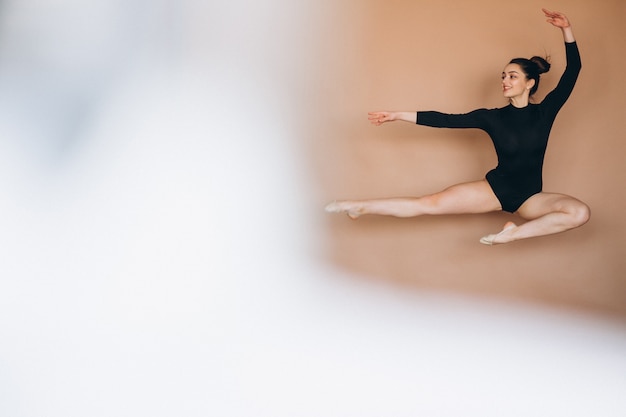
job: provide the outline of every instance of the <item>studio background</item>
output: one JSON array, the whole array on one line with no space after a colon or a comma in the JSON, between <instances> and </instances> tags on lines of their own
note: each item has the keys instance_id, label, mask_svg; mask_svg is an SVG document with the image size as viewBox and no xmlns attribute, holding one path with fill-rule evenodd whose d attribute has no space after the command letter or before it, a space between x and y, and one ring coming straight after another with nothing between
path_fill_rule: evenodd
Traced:
<instances>
[{"instance_id":1,"label":"studio background","mask_svg":"<svg viewBox=\"0 0 626 417\"><path fill-rule=\"evenodd\" d=\"M620 22L626 12L626 4L621 1L603 1L591 7L585 1L526 2L523 7L489 0L472 2L450 1L439 2L398 0L389 2L368 1L357 13L346 13L344 31L327 45L335 52L330 61L343 63L328 74L328 105L315 154L321 182L328 200L415 196L436 192L454 184L480 179L498 163L489 137L480 130L435 129L396 122L378 127L368 125L367 112L378 110L435 110L451 113L464 113L474 109L506 106L500 90L500 72L512 57L550 56L552 69L543 76L535 99L538 103L555 86L564 69L565 55L561 31L546 23L540 8L564 11L571 20L582 57L583 68L573 93L559 114L552 131L544 163L544 191L570 194L591 206L591 221L581 228L566 233L489 248L477 243L481 236L499 231L507 220L522 221L507 213L399 219L365 216L356 221L334 216L328 218L329 259L347 269L402 286L495 296L621 315L626 314L626 219L621 214L626 206L624 153L626 85L620 78L625 62L623 41L626 33Z\"/></svg>"}]
</instances>

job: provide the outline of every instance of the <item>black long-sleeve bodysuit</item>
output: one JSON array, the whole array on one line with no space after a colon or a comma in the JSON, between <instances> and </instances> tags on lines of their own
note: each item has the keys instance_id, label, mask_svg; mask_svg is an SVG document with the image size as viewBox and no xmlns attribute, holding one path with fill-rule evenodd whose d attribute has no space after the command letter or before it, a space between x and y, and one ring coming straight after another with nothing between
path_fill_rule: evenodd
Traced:
<instances>
[{"instance_id":1,"label":"black long-sleeve bodysuit","mask_svg":"<svg viewBox=\"0 0 626 417\"><path fill-rule=\"evenodd\" d=\"M510 104L506 107L493 109L479 109L466 114L447 114L431 111L417 112L417 124L434 127L455 128L476 128L484 130L492 139L498 159L498 166L487 173L486 178L505 211L513 213L531 196L542 191L542 167L550 131L557 114L568 98L572 91L581 68L581 61L576 42L565 43L567 66L556 88L548 94L540 104L531 104L522 108L517 108Z\"/></svg>"}]
</instances>

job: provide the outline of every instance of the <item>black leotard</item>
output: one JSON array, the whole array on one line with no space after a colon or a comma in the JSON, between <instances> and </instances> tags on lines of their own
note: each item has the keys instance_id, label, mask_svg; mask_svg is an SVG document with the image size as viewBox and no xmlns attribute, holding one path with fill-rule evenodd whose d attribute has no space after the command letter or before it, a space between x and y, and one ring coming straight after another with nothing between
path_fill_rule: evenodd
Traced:
<instances>
[{"instance_id":1,"label":"black leotard","mask_svg":"<svg viewBox=\"0 0 626 417\"><path fill-rule=\"evenodd\" d=\"M531 196L542 191L542 167L550 131L556 116L572 91L581 68L581 61L576 42L565 43L567 66L556 88L546 96L540 104L531 104L522 108L517 108L510 104L506 107L494 109L479 109L466 114L447 114L431 111L417 112L417 124L434 127L457 128L476 128L484 130L492 139L498 159L498 166L487 173L486 178L505 211L513 213Z\"/></svg>"}]
</instances>

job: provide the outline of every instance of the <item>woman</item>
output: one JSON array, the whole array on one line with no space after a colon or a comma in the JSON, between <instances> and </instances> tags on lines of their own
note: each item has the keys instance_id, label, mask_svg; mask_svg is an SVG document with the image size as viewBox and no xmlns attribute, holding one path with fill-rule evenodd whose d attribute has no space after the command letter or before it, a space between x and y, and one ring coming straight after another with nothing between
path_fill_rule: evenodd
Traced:
<instances>
[{"instance_id":1,"label":"woman","mask_svg":"<svg viewBox=\"0 0 626 417\"><path fill-rule=\"evenodd\" d=\"M502 71L502 94L509 99L509 106L496 109L481 109L465 114L452 115L435 112L369 112L369 120L376 126L398 120L434 127L459 128L478 128L488 132L493 142L498 158L498 166L487 174L483 180L454 185L441 192L417 198L398 198L352 201L337 201L325 207L328 212L345 212L353 219L365 214L374 214L407 217L429 214L450 214L483 213L503 210L518 215L528 221L520 226L508 221L499 233L485 236L479 242L489 245L505 243L517 240L562 232L586 224L591 212L586 204L570 196L542 191L542 166L550 130L557 114L571 93L581 68L580 58L570 22L564 14L542 9L549 23L561 29L565 43L567 59L567 67L556 88L539 104L530 104L530 99L539 86L540 74L549 70L550 65L541 57L513 59Z\"/></svg>"}]
</instances>

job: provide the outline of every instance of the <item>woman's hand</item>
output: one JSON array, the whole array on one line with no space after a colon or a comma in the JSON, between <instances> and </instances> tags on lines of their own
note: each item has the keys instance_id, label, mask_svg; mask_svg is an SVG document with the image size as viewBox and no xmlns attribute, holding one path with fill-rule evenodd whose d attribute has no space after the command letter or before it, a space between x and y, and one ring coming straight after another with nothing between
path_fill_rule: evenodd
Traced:
<instances>
[{"instance_id":1,"label":"woman's hand","mask_svg":"<svg viewBox=\"0 0 626 417\"><path fill-rule=\"evenodd\" d=\"M547 18L547 22L561 29L566 43L576 42L572 30L571 25L567 17L562 13L558 12L554 12L544 9L542 9L544 13Z\"/></svg>"},{"instance_id":2,"label":"woman's hand","mask_svg":"<svg viewBox=\"0 0 626 417\"><path fill-rule=\"evenodd\" d=\"M568 28L571 26L569 21L567 17L563 13L557 12L553 12L546 9L542 9L542 10L547 18L547 22L551 24L556 27L563 29Z\"/></svg>"},{"instance_id":3,"label":"woman's hand","mask_svg":"<svg viewBox=\"0 0 626 417\"><path fill-rule=\"evenodd\" d=\"M368 119L373 125L379 126L384 123L396 120L396 116L394 112L380 111L378 112L368 112Z\"/></svg>"},{"instance_id":4,"label":"woman's hand","mask_svg":"<svg viewBox=\"0 0 626 417\"><path fill-rule=\"evenodd\" d=\"M417 116L416 112L397 112L380 111L376 112L368 112L368 118L371 123L377 126L379 126L384 123L398 120L412 123L416 123Z\"/></svg>"}]
</instances>

